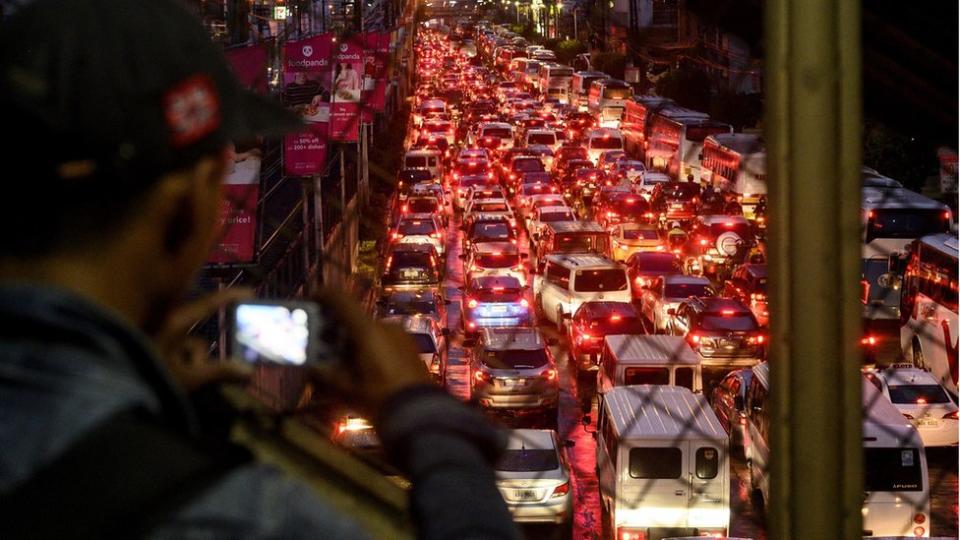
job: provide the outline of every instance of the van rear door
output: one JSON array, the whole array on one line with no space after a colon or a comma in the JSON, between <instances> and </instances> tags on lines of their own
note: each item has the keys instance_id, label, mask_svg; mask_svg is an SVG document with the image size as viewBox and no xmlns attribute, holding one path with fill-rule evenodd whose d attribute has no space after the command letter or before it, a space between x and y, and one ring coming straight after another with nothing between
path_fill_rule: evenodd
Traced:
<instances>
[{"instance_id":1,"label":"van rear door","mask_svg":"<svg viewBox=\"0 0 960 540\"><path fill-rule=\"evenodd\" d=\"M666 527L673 528L686 526L690 495L689 476L691 474L688 457L690 446L688 441L658 441L654 440L622 447L620 476L622 481L618 494L616 517L617 525L624 527Z\"/></svg>"},{"instance_id":2,"label":"van rear door","mask_svg":"<svg viewBox=\"0 0 960 540\"><path fill-rule=\"evenodd\" d=\"M700 534L706 532L726 534L729 523L729 493L726 454L720 446L708 441L694 441L690 442L690 453L688 451L690 492L688 503L689 515L687 525L698 528Z\"/></svg>"}]
</instances>

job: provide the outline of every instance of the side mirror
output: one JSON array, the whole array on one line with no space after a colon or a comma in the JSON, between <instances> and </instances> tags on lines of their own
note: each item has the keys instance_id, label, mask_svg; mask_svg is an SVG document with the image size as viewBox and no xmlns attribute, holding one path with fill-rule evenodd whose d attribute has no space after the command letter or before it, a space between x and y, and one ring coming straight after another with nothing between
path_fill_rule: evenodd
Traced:
<instances>
[{"instance_id":1,"label":"side mirror","mask_svg":"<svg viewBox=\"0 0 960 540\"><path fill-rule=\"evenodd\" d=\"M744 407L744 403L743 396L737 394L734 398L734 406L737 411L743 411Z\"/></svg>"}]
</instances>

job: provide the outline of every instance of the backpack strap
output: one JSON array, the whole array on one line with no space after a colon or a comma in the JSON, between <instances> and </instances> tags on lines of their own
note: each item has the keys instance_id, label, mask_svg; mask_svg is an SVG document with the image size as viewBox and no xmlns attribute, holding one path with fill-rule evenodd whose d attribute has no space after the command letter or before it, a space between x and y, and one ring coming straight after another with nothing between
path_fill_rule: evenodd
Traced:
<instances>
[{"instance_id":1,"label":"backpack strap","mask_svg":"<svg viewBox=\"0 0 960 540\"><path fill-rule=\"evenodd\" d=\"M239 446L224 444L217 448L209 448L184 434L162 425L143 408L137 407L120 411L84 434L56 459L35 471L25 482L0 495L0 538L129 538L143 536L184 505L225 477L228 473L251 460L251 454Z\"/></svg>"}]
</instances>

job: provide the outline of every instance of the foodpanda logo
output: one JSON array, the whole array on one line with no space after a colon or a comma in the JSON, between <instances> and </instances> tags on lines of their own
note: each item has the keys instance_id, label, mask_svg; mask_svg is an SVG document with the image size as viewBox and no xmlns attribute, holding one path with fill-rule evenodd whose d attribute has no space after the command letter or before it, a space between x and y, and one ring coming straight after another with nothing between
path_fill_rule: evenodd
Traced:
<instances>
[{"instance_id":1,"label":"foodpanda logo","mask_svg":"<svg viewBox=\"0 0 960 540\"><path fill-rule=\"evenodd\" d=\"M313 47L309 45L306 45L302 47L302 53L304 57L311 57L314 51L313 52Z\"/></svg>"},{"instance_id":2,"label":"foodpanda logo","mask_svg":"<svg viewBox=\"0 0 960 540\"><path fill-rule=\"evenodd\" d=\"M348 49L348 44L344 43L342 43L339 47L339 48L341 52L346 52Z\"/></svg>"}]
</instances>

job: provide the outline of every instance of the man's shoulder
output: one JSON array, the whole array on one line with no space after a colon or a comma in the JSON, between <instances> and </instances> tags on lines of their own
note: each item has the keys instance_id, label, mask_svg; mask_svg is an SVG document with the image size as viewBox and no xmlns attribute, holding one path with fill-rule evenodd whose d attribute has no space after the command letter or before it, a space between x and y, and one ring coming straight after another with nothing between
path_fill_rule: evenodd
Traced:
<instances>
[{"instance_id":1,"label":"man's shoulder","mask_svg":"<svg viewBox=\"0 0 960 540\"><path fill-rule=\"evenodd\" d=\"M319 498L308 485L269 465L254 462L237 468L186 505L155 529L150 537L155 539L178 538L213 535L235 538L343 538L360 539L368 537L368 533L347 514Z\"/></svg>"}]
</instances>

